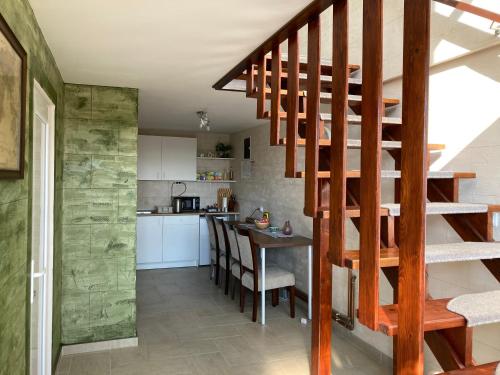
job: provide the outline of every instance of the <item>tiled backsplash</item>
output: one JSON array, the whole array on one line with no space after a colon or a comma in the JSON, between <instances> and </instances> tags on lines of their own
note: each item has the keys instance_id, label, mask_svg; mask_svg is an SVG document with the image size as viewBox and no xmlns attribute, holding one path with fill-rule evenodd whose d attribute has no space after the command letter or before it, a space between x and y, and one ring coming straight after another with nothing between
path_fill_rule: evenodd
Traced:
<instances>
[{"instance_id":1,"label":"tiled backsplash","mask_svg":"<svg viewBox=\"0 0 500 375\"><path fill-rule=\"evenodd\" d=\"M138 209L153 209L158 206L169 206L171 203L171 187L174 181L138 181L138 186L137 197L138 201L137 205ZM229 183L213 183L191 182L185 182L187 189L184 195L187 196L200 196L200 206L203 208L216 202L217 198L217 190L220 188L226 188L231 187ZM175 196L181 193L184 189L183 185L174 185L173 195Z\"/></svg>"}]
</instances>

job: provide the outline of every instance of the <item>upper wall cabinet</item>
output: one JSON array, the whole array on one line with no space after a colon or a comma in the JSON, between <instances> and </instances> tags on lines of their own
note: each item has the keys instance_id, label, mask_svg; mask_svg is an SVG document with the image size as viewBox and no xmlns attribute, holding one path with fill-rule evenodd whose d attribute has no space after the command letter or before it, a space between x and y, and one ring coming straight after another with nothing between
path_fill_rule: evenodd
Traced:
<instances>
[{"instance_id":1,"label":"upper wall cabinet","mask_svg":"<svg viewBox=\"0 0 500 375\"><path fill-rule=\"evenodd\" d=\"M139 135L138 140L137 172L138 180L162 180L162 165L161 167L163 137Z\"/></svg>"},{"instance_id":2,"label":"upper wall cabinet","mask_svg":"<svg viewBox=\"0 0 500 375\"><path fill-rule=\"evenodd\" d=\"M197 143L197 138L163 137L162 154L162 158L163 180L196 181L196 165Z\"/></svg>"},{"instance_id":3,"label":"upper wall cabinet","mask_svg":"<svg viewBox=\"0 0 500 375\"><path fill-rule=\"evenodd\" d=\"M196 162L197 142L196 138L164 137L140 135L138 143L138 180L165 180L196 181Z\"/></svg>"}]
</instances>

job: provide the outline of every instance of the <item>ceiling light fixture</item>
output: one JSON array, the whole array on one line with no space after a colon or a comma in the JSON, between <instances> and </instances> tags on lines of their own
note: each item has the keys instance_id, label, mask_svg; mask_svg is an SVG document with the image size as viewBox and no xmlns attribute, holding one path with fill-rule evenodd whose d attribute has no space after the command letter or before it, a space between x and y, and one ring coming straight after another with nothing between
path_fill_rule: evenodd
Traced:
<instances>
[{"instance_id":1,"label":"ceiling light fixture","mask_svg":"<svg viewBox=\"0 0 500 375\"><path fill-rule=\"evenodd\" d=\"M206 131L210 131L210 122L208 118L208 113L205 111L197 111L197 114L200 119L200 129L205 129Z\"/></svg>"}]
</instances>

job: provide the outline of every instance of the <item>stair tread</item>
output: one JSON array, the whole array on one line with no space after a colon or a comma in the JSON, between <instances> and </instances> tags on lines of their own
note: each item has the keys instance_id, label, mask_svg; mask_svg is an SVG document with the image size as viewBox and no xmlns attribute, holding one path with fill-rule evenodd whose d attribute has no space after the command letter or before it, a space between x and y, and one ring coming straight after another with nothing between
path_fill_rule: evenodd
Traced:
<instances>
[{"instance_id":1,"label":"stair tread","mask_svg":"<svg viewBox=\"0 0 500 375\"><path fill-rule=\"evenodd\" d=\"M460 327L464 327L466 325L466 321L464 317L447 309L447 305L450 300L450 298L442 299L426 300L424 314L424 331L430 331ZM398 332L398 304L379 306L379 331L389 336L395 336Z\"/></svg>"},{"instance_id":2,"label":"stair tread","mask_svg":"<svg viewBox=\"0 0 500 375\"><path fill-rule=\"evenodd\" d=\"M493 362L477 366L454 370L447 372L438 375L491 375L500 374L500 362Z\"/></svg>"},{"instance_id":3,"label":"stair tread","mask_svg":"<svg viewBox=\"0 0 500 375\"><path fill-rule=\"evenodd\" d=\"M460 214L484 213L491 212L500 212L500 205L493 205L469 203L443 202L431 202L427 204L427 215L437 215ZM381 216L400 216L400 204L390 204L382 204L380 212ZM360 217L360 207L356 207L350 206L346 208L346 216L349 218L353 218ZM329 218L329 207L318 207L318 216L325 219Z\"/></svg>"},{"instance_id":4,"label":"stair tread","mask_svg":"<svg viewBox=\"0 0 500 375\"><path fill-rule=\"evenodd\" d=\"M484 325L499 323L500 321L500 290L467 294L453 298L447 305L448 310L466 317L468 327L474 327Z\"/></svg>"},{"instance_id":5,"label":"stair tread","mask_svg":"<svg viewBox=\"0 0 500 375\"><path fill-rule=\"evenodd\" d=\"M394 98L383 98L383 102L386 107L391 107L399 104L401 100ZM352 106L353 103L361 104L362 100L362 96L360 95L349 94L348 96L348 100ZM331 101L332 97L332 93L322 92L320 94L320 99L324 99L328 101ZM308 96L307 91L300 91L298 96L303 96L307 97Z\"/></svg>"},{"instance_id":6,"label":"stair tread","mask_svg":"<svg viewBox=\"0 0 500 375\"><path fill-rule=\"evenodd\" d=\"M428 176L429 179L441 179L464 178L475 178L476 174L472 172L464 172L442 171L429 171ZM401 177L401 172L393 170L381 170L381 178L394 178L396 179ZM347 178L360 178L360 170L348 170L347 173ZM330 171L318 171L318 178L330 178ZM299 171L296 175L297 178L302 178L305 176L305 172Z\"/></svg>"},{"instance_id":7,"label":"stair tread","mask_svg":"<svg viewBox=\"0 0 500 375\"><path fill-rule=\"evenodd\" d=\"M488 205L486 204L467 203L447 202L432 202L427 204L426 209L427 211L427 215L448 214L473 213L481 213L488 212ZM400 216L400 204L396 203L392 203L388 204L382 204L381 207L389 210L390 216Z\"/></svg>"},{"instance_id":8,"label":"stair tread","mask_svg":"<svg viewBox=\"0 0 500 375\"><path fill-rule=\"evenodd\" d=\"M384 117L386 116L382 117L382 124L385 125L400 125L402 124L402 120L401 118L393 117ZM361 124L362 118L362 116L358 115L348 115L347 118L349 123L352 124ZM332 118L331 114L327 113L321 113L320 115L320 119L326 122L331 122Z\"/></svg>"},{"instance_id":9,"label":"stair tread","mask_svg":"<svg viewBox=\"0 0 500 375\"><path fill-rule=\"evenodd\" d=\"M486 259L500 259L500 242L460 242L458 243L453 243L426 245L425 254L425 258L426 264L445 263L470 261ZM393 267L399 265L399 250L396 248L384 248L380 250L380 267ZM359 269L359 250L347 250L345 254L344 266L355 270Z\"/></svg>"},{"instance_id":10,"label":"stair tread","mask_svg":"<svg viewBox=\"0 0 500 375\"><path fill-rule=\"evenodd\" d=\"M392 149L401 149L401 141L382 141L382 148L387 150ZM357 139L347 139L347 147L353 149L357 149L361 148L361 140ZM436 151L443 150L446 146L442 144L429 144L428 147L429 151ZM319 147L331 147L331 140L323 138L319 140ZM306 144L306 140L303 138L299 138L297 141L297 147L304 147ZM286 138L281 138L279 144L282 146L286 145Z\"/></svg>"}]
</instances>

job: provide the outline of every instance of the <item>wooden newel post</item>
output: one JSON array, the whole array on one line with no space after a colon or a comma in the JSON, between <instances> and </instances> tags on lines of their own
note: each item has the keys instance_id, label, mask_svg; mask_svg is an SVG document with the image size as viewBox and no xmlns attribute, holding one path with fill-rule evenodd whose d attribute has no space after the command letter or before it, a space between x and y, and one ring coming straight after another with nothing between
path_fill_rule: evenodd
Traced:
<instances>
[{"instance_id":1,"label":"wooden newel post","mask_svg":"<svg viewBox=\"0 0 500 375\"><path fill-rule=\"evenodd\" d=\"M424 370L424 321L425 299L425 244L426 222L427 172L427 108L428 98L430 16L431 7L430 0L405 0L404 13L403 90L402 114L401 191L400 249L398 310L397 373L407 375L422 375Z\"/></svg>"}]
</instances>

